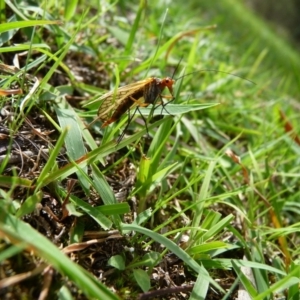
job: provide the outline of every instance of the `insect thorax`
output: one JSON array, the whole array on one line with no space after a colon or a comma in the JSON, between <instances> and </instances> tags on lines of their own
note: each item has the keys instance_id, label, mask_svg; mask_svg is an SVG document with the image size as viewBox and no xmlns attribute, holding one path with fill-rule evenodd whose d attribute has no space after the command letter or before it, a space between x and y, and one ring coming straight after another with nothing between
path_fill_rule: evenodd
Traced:
<instances>
[{"instance_id":1,"label":"insect thorax","mask_svg":"<svg viewBox=\"0 0 300 300\"><path fill-rule=\"evenodd\" d=\"M144 92L144 102L149 104L153 104L157 98L161 93L164 88L165 87L161 85L161 80L162 79L153 77L151 82L145 87Z\"/></svg>"}]
</instances>

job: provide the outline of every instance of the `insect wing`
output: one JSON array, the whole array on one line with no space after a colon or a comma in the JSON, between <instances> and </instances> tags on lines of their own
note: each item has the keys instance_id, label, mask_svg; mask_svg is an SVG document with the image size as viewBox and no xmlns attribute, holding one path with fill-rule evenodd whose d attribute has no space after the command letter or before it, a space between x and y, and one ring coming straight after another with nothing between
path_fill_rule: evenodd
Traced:
<instances>
[{"instance_id":1,"label":"insect wing","mask_svg":"<svg viewBox=\"0 0 300 300\"><path fill-rule=\"evenodd\" d=\"M103 101L102 102L99 108L98 113L99 119L103 122L107 120L110 117L120 104L131 96L133 96L136 92L142 88L150 82L151 82L152 78L149 78L144 80L133 83L119 88L115 91L111 91L107 93L100 97L99 101ZM139 99L134 99L137 100Z\"/></svg>"}]
</instances>

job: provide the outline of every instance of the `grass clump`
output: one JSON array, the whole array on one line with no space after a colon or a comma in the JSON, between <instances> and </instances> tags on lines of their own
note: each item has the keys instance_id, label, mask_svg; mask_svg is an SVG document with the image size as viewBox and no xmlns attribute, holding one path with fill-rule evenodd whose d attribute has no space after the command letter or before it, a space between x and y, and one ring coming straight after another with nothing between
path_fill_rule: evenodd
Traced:
<instances>
[{"instance_id":1,"label":"grass clump","mask_svg":"<svg viewBox=\"0 0 300 300\"><path fill-rule=\"evenodd\" d=\"M148 5L143 1L134 5L127 2L92 1L87 8L75 1L64 7L62 3L45 2L25 6L20 3L7 1L0 28L2 48L1 77L1 145L0 206L1 268L0 293L5 299L23 297L44 299L48 297L83 299L170 299L175 295L180 299L235 299L244 292L254 299L271 299L275 295L297 297L299 284L297 212L299 139L296 133L297 100L293 96L297 88L288 71L274 60L271 71L269 54L275 46L270 42L265 49L255 40L236 44L217 9L228 11L229 0L212 9L208 16L206 4L181 6L176 0L168 7L158 0ZM109 90L118 94L119 87L152 77L177 79L174 87L174 101L165 105L141 107L128 125L129 112L125 111L119 120L104 128L99 120L87 127L96 117L101 102L99 98ZM247 29L254 34L261 22L249 13L253 25ZM243 34L244 26L232 28L238 34ZM232 20L239 20L239 14L232 9ZM112 113L117 106L112 98ZM269 32L270 38L280 40ZM14 61L19 67L11 67Z\"/></svg>"}]
</instances>

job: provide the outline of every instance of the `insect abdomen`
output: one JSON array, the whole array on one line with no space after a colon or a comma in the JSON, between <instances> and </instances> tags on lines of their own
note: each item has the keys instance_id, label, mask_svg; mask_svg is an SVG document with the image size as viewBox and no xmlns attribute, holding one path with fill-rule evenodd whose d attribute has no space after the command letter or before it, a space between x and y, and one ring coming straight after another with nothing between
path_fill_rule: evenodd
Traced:
<instances>
[{"instance_id":1,"label":"insect abdomen","mask_svg":"<svg viewBox=\"0 0 300 300\"><path fill-rule=\"evenodd\" d=\"M141 90L139 90L126 98L121 102L113 113L111 117L102 124L102 127L105 127L119 119L135 102L136 101L143 96L143 91Z\"/></svg>"}]
</instances>

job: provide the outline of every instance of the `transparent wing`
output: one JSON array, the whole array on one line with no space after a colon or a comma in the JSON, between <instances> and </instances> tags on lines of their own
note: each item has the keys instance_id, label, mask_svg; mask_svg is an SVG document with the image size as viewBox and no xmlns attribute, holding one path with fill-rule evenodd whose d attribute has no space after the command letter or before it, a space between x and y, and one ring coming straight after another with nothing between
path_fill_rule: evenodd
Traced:
<instances>
[{"instance_id":1,"label":"transparent wing","mask_svg":"<svg viewBox=\"0 0 300 300\"><path fill-rule=\"evenodd\" d=\"M99 98L99 101L102 101L99 108L98 113L99 118L102 122L106 120L111 116L113 112L120 104L138 91L143 88L149 83L152 81L152 77L144 80L133 83L119 88L115 91L111 91L105 94Z\"/></svg>"}]
</instances>

